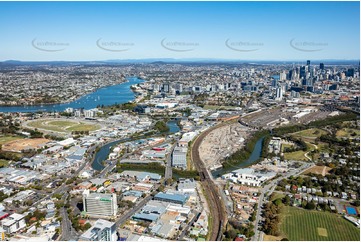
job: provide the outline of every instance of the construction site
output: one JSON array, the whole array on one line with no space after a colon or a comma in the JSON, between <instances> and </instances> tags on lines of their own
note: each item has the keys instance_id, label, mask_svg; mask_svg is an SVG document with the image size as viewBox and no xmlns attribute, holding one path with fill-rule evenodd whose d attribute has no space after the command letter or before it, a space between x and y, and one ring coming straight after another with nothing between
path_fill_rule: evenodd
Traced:
<instances>
[{"instance_id":1,"label":"construction site","mask_svg":"<svg viewBox=\"0 0 361 242\"><path fill-rule=\"evenodd\" d=\"M234 153L241 148L244 144L244 142L249 135L252 129L240 124L239 122L235 122L228 125L223 126L213 130L205 137L200 145L199 150L200 155L207 169L213 170L221 167L221 160L225 157Z\"/></svg>"}]
</instances>

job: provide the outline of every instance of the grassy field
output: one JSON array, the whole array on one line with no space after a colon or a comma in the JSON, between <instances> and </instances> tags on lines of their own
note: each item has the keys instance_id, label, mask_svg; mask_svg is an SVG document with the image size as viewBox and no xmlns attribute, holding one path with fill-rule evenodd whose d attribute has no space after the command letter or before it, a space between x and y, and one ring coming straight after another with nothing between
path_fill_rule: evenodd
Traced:
<instances>
[{"instance_id":1,"label":"grassy field","mask_svg":"<svg viewBox=\"0 0 361 242\"><path fill-rule=\"evenodd\" d=\"M9 163L9 161L1 159L0 160L0 168L5 167L7 167Z\"/></svg>"},{"instance_id":2,"label":"grassy field","mask_svg":"<svg viewBox=\"0 0 361 242\"><path fill-rule=\"evenodd\" d=\"M360 135L360 131L356 129L344 128L341 129L336 132L336 136L339 138L346 138L359 137ZM352 134L357 134L354 136L352 136Z\"/></svg>"},{"instance_id":3,"label":"grassy field","mask_svg":"<svg viewBox=\"0 0 361 242\"><path fill-rule=\"evenodd\" d=\"M294 146L290 144L282 144L281 147L282 152L283 152L285 148L290 148Z\"/></svg>"},{"instance_id":4,"label":"grassy field","mask_svg":"<svg viewBox=\"0 0 361 242\"><path fill-rule=\"evenodd\" d=\"M0 143L1 145L15 140L23 139L23 137L17 136L0 136Z\"/></svg>"},{"instance_id":5,"label":"grassy field","mask_svg":"<svg viewBox=\"0 0 361 242\"><path fill-rule=\"evenodd\" d=\"M307 152L300 150L298 151L288 153L284 153L284 158L287 160L295 160L304 161L308 161L308 159L303 155Z\"/></svg>"},{"instance_id":6,"label":"grassy field","mask_svg":"<svg viewBox=\"0 0 361 242\"><path fill-rule=\"evenodd\" d=\"M271 198L270 196L270 201L273 201L280 198L281 199L285 197L286 196L282 193L272 193Z\"/></svg>"},{"instance_id":7,"label":"grassy field","mask_svg":"<svg viewBox=\"0 0 361 242\"><path fill-rule=\"evenodd\" d=\"M85 122L76 121L70 120L36 120L38 121L33 121L28 123L29 126L35 128L41 129L58 132L68 133L72 131L94 131L100 128L100 126L98 125Z\"/></svg>"},{"instance_id":8,"label":"grassy field","mask_svg":"<svg viewBox=\"0 0 361 242\"><path fill-rule=\"evenodd\" d=\"M338 215L326 212L310 211L293 207L286 206L282 214L282 219L280 227L281 231L285 237L292 241L360 241L360 232L358 228L340 216Z\"/></svg>"},{"instance_id":9,"label":"grassy field","mask_svg":"<svg viewBox=\"0 0 361 242\"><path fill-rule=\"evenodd\" d=\"M308 174L310 173L323 175L323 176L327 174L329 174L329 172L332 168L325 166L316 166L312 167L308 169L304 172L301 174Z\"/></svg>"},{"instance_id":10,"label":"grassy field","mask_svg":"<svg viewBox=\"0 0 361 242\"><path fill-rule=\"evenodd\" d=\"M303 130L292 134L292 136L299 138L300 138L306 142L310 142L312 143L314 142L316 138L320 137L322 135L327 134L327 132L321 129L316 128L312 128L312 129Z\"/></svg>"}]
</instances>

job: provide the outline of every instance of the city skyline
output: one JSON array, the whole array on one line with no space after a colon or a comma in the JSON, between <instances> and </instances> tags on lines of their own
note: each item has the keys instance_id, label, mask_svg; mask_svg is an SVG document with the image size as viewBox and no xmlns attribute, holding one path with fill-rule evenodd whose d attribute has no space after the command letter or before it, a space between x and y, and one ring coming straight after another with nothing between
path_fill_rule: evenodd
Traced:
<instances>
[{"instance_id":1,"label":"city skyline","mask_svg":"<svg viewBox=\"0 0 361 242\"><path fill-rule=\"evenodd\" d=\"M359 60L360 43L359 2L185 2L58 2L54 3L42 2L0 2L0 33L3 37L0 41L1 61L10 60L33 61L88 61L171 58L176 60L183 59L266 60L282 61L303 60Z\"/></svg>"}]
</instances>

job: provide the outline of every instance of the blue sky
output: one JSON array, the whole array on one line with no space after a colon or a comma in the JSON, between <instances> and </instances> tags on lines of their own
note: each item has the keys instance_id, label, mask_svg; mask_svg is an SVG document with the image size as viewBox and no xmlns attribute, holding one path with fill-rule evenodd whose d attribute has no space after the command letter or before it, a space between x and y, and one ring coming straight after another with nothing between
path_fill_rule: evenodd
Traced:
<instances>
[{"instance_id":1,"label":"blue sky","mask_svg":"<svg viewBox=\"0 0 361 242\"><path fill-rule=\"evenodd\" d=\"M360 10L359 2L0 2L0 60L94 60L160 58L213 58L251 60L288 60L321 59L359 59L360 47Z\"/></svg>"}]
</instances>

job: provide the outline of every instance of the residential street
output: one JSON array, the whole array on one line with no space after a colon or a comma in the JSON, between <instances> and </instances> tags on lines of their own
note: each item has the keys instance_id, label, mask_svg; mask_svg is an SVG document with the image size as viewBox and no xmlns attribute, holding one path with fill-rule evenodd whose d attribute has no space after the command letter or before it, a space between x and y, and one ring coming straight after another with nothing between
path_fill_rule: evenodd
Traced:
<instances>
[{"instance_id":1,"label":"residential street","mask_svg":"<svg viewBox=\"0 0 361 242\"><path fill-rule=\"evenodd\" d=\"M261 221L262 208L265 202L265 198L266 192L268 196L269 195L273 193L276 186L279 181L286 177L298 175L305 171L306 170L314 166L316 166L312 163L303 163L303 165L299 168L288 172L276 179L271 181L261 189L261 193L259 197L259 201L258 206L255 223L255 234L252 239L254 241L260 241L263 233L264 232L260 231L259 225L260 219Z\"/></svg>"}]
</instances>

